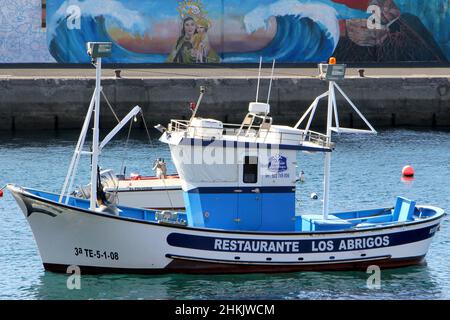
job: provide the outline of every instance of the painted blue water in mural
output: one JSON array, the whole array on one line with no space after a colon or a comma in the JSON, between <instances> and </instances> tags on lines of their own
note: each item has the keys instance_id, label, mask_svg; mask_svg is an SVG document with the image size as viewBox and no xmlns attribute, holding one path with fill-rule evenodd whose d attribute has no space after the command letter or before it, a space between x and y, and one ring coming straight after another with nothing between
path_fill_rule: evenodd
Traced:
<instances>
[{"instance_id":1,"label":"painted blue water in mural","mask_svg":"<svg viewBox=\"0 0 450 320\"><path fill-rule=\"evenodd\" d=\"M427 51L417 56L405 54L404 60L441 60L450 59L449 31L450 19L447 0L420 1L404 0L391 1L385 0L362 0L355 6L355 0L255 0L248 1L232 0L213 1L187 0L183 1L173 0L162 1L158 0L48 0L47 5L47 32L49 51L58 62L75 63L85 63L90 62L85 52L85 43L89 41L109 41L113 43L113 56L105 62L138 63L156 63L173 62L186 63L215 62L234 63L257 62L261 55L267 63L275 58L278 62L318 62L326 60L334 53L345 60L352 61L352 56L345 53L342 44L346 45L345 39L349 39L349 44L363 51L384 42L391 47L397 45L406 51L405 43L410 46L419 43L425 44L416 51ZM380 5L382 10L393 13L392 17L382 16L387 26L384 30L369 30L364 23L371 15L363 8L372 4ZM400 59L393 55L388 55L378 60ZM392 42L399 34L406 34L396 42ZM367 58L355 57L355 61Z\"/></svg>"},{"instance_id":2,"label":"painted blue water in mural","mask_svg":"<svg viewBox=\"0 0 450 320\"><path fill-rule=\"evenodd\" d=\"M222 53L222 62L255 62L262 56L269 60L274 58L281 62L308 61L320 61L325 60L331 55L339 40L338 19L349 17L368 17L366 13L348 8L343 5L337 4L333 7L329 6L329 1L322 0L312 1L280 1L276 2L268 0L262 1L244 1L228 0L224 9L220 1L211 1L207 3L207 7L210 19L219 20L223 12L225 17L230 16L240 16L243 20L248 33L254 32L259 28L267 27L268 19L272 16L276 16L277 28L275 36L264 49L241 53L236 52ZM114 43L113 56L108 62L165 62L168 54L136 53L121 46L108 34L108 26L117 25L131 34L144 34L147 30L146 20L162 20L171 17L175 20L179 19L178 6L178 1L109 1L105 3L101 1L57 1L49 1L48 7L49 25L49 44L50 50L57 61L72 62L89 62L88 58L85 53L84 46L87 41L110 41ZM79 24L80 28L69 29L68 26L74 18L66 14L72 10L66 10L71 6L79 6L81 15ZM154 4L158 4L158 14L154 15ZM136 18L135 12L141 12L141 17Z\"/></svg>"}]
</instances>

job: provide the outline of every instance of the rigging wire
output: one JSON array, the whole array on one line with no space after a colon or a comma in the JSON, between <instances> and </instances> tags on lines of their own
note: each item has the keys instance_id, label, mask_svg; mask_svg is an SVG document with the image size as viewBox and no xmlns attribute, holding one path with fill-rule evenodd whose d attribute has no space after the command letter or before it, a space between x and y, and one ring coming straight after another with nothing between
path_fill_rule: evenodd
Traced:
<instances>
[{"instance_id":1,"label":"rigging wire","mask_svg":"<svg viewBox=\"0 0 450 320\"><path fill-rule=\"evenodd\" d=\"M128 151L127 153L128 147L128 143L130 138L133 121L130 121L127 137L125 144L125 155L122 159L122 161L119 173L123 173L122 172L124 168L124 164L127 157ZM117 193L118 194L119 183L117 183L114 190L113 195L114 193L114 198L118 199ZM125 175L125 172L124 173Z\"/></svg>"},{"instance_id":2,"label":"rigging wire","mask_svg":"<svg viewBox=\"0 0 450 320\"><path fill-rule=\"evenodd\" d=\"M125 145L125 155L123 159L122 160L121 167L119 172L121 173L122 172L124 168L124 164L127 157L126 155L128 154L127 149L128 151L128 145L131 134L132 127L133 125L133 121L130 121L130 123L126 140Z\"/></svg>"},{"instance_id":3,"label":"rigging wire","mask_svg":"<svg viewBox=\"0 0 450 320\"><path fill-rule=\"evenodd\" d=\"M108 99L102 89L101 92L104 98L107 103L108 106L116 119L119 124L120 122L120 120L114 110Z\"/></svg>"},{"instance_id":4,"label":"rigging wire","mask_svg":"<svg viewBox=\"0 0 450 320\"><path fill-rule=\"evenodd\" d=\"M127 158L129 141L131 136L131 132L133 125L133 121L130 121L130 123L125 144L125 155L122 161L119 173L122 173L124 169L124 165ZM152 149L156 149L153 143L147 124L142 109L140 113L145 130L146 134L149 144ZM172 211L175 211L172 199L168 190L167 183L166 185L165 179L161 179L163 183ZM103 91L101 91L109 107L117 121L120 123L120 120L115 112L113 107L107 98ZM117 198L119 184L117 184L115 188L113 193L115 198Z\"/></svg>"},{"instance_id":5,"label":"rigging wire","mask_svg":"<svg viewBox=\"0 0 450 320\"><path fill-rule=\"evenodd\" d=\"M141 110L141 115L142 119L145 129L149 143L152 149L156 149L156 148L153 144L148 128L146 123L145 118L142 111ZM161 179L164 185L164 188L166 192L166 194L169 200L172 211L175 211L172 200L165 181L165 177L162 179Z\"/></svg>"},{"instance_id":6,"label":"rigging wire","mask_svg":"<svg viewBox=\"0 0 450 320\"><path fill-rule=\"evenodd\" d=\"M141 112L140 112L144 126L147 136L147 137L149 141L149 145L150 143L151 148L154 148L154 146L148 129L143 113L142 109Z\"/></svg>"}]
</instances>

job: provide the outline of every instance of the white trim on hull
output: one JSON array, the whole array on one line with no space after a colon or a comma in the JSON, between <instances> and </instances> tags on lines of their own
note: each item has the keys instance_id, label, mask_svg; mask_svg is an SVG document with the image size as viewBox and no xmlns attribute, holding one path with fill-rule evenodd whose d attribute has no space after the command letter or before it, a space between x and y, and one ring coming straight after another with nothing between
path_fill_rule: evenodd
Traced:
<instances>
[{"instance_id":1,"label":"white trim on hull","mask_svg":"<svg viewBox=\"0 0 450 320\"><path fill-rule=\"evenodd\" d=\"M66 206L22 192L17 188L9 187L24 213L31 227L45 267L50 270L65 272L64 266L78 265L86 272L121 272L144 273L167 272L210 273L232 273L346 269L357 269L372 264L391 267L420 263L425 255L442 218L443 214L432 220L374 229L342 232L306 233L270 233L234 232L165 225L115 216ZM340 241L349 247L351 242L354 250L339 250ZM258 244L261 248L246 253L246 246ZM33 212L29 212L23 200L32 202ZM354 249L359 238L359 247Z\"/></svg>"}]
</instances>

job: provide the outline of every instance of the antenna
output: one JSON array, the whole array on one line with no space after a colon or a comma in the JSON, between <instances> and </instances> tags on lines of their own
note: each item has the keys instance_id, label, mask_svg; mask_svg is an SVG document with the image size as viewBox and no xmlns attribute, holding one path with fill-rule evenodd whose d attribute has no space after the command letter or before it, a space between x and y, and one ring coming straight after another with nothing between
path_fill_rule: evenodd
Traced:
<instances>
[{"instance_id":1,"label":"antenna","mask_svg":"<svg viewBox=\"0 0 450 320\"><path fill-rule=\"evenodd\" d=\"M257 89L256 96L256 102L258 102L259 95L260 79L261 75L262 61L262 56L260 56L259 70L258 77Z\"/></svg>"},{"instance_id":2,"label":"antenna","mask_svg":"<svg viewBox=\"0 0 450 320\"><path fill-rule=\"evenodd\" d=\"M194 107L192 115L189 121L189 126L191 125L192 121L195 117L198 109L205 93L205 88L204 86L200 86L200 95L197 102Z\"/></svg>"},{"instance_id":3,"label":"antenna","mask_svg":"<svg viewBox=\"0 0 450 320\"><path fill-rule=\"evenodd\" d=\"M275 59L273 59L273 62L271 74L270 83L268 93L267 99L267 103L268 105L270 100L271 90L272 86L273 78L275 63Z\"/></svg>"}]
</instances>

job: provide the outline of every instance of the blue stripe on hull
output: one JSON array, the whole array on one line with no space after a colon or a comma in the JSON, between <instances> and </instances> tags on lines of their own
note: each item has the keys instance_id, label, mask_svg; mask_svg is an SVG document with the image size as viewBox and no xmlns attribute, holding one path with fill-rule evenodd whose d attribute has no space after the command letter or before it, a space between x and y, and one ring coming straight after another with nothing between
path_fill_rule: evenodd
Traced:
<instances>
[{"instance_id":1,"label":"blue stripe on hull","mask_svg":"<svg viewBox=\"0 0 450 320\"><path fill-rule=\"evenodd\" d=\"M340 252L363 250L396 246L412 243L428 239L432 237L436 231L438 224L420 229L406 231L402 231L378 236L374 235L361 237L341 238L310 239L288 240L270 240L248 239L213 237L192 235L177 233L172 233L168 235L167 240L168 244L172 246L192 249L223 252L259 253L282 254L303 254L307 253Z\"/></svg>"}]
</instances>

